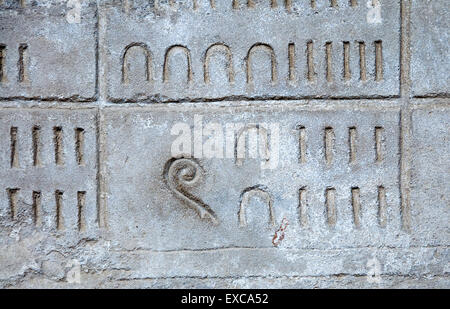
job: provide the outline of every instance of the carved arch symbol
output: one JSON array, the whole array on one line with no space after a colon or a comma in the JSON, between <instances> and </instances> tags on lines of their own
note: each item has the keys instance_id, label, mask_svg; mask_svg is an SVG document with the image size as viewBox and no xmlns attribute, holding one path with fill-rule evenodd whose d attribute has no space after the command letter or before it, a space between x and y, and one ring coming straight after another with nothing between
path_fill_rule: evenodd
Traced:
<instances>
[{"instance_id":1,"label":"carved arch symbol","mask_svg":"<svg viewBox=\"0 0 450 309\"><path fill-rule=\"evenodd\" d=\"M251 66L251 58L254 52L259 49L263 50L268 52L271 58L271 79L272 83L276 83L277 81L277 66L276 57L275 53L273 49L270 45L263 43L255 43L249 50L246 59L247 83L253 83L253 76Z\"/></svg>"},{"instance_id":2,"label":"carved arch symbol","mask_svg":"<svg viewBox=\"0 0 450 309\"><path fill-rule=\"evenodd\" d=\"M210 58L215 51L219 51L222 50L226 53L227 63L228 79L230 83L234 83L234 72L232 58L232 53L230 47L222 43L217 43L212 45L206 50L204 61L204 82L207 84L211 83L210 82L210 75L209 68Z\"/></svg>"},{"instance_id":3,"label":"carved arch symbol","mask_svg":"<svg viewBox=\"0 0 450 309\"><path fill-rule=\"evenodd\" d=\"M266 162L270 160L270 156L268 140L268 133L267 129L259 124L249 124L239 130L236 136L234 147L234 154L235 164L239 166L243 165L243 161L245 158L245 145L246 145L244 133L252 129L257 129L257 139L259 154L263 156L263 158Z\"/></svg>"},{"instance_id":4,"label":"carved arch symbol","mask_svg":"<svg viewBox=\"0 0 450 309\"><path fill-rule=\"evenodd\" d=\"M275 224L275 216L273 206L273 200L271 195L268 191L266 187L261 185L257 185L252 187L246 188L242 193L240 199L240 208L238 213L239 223L241 227L247 226L246 209L248 206L251 199L256 196L261 198L264 202L265 201L269 208L269 225L274 226Z\"/></svg>"},{"instance_id":5,"label":"carved arch symbol","mask_svg":"<svg viewBox=\"0 0 450 309\"><path fill-rule=\"evenodd\" d=\"M187 81L188 83L192 82L193 78L192 65L190 50L186 47L181 45L173 45L167 49L164 60L163 71L163 82L166 83L169 81L169 74L170 76L169 67L169 63L170 57L176 50L180 50L183 51L186 56L187 64Z\"/></svg>"},{"instance_id":6,"label":"carved arch symbol","mask_svg":"<svg viewBox=\"0 0 450 309\"><path fill-rule=\"evenodd\" d=\"M126 46L122 55L122 83L129 84L129 63L128 59L129 55L129 51L133 49L142 49L143 53L145 57L145 80L150 81L152 77L152 55L149 49L146 44L140 42L132 43Z\"/></svg>"}]
</instances>

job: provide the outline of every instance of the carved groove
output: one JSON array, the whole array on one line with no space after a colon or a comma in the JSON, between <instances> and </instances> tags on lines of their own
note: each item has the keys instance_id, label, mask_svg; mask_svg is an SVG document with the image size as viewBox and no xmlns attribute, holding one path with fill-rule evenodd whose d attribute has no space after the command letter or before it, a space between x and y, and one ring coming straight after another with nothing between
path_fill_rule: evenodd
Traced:
<instances>
[{"instance_id":1,"label":"carved groove","mask_svg":"<svg viewBox=\"0 0 450 309\"><path fill-rule=\"evenodd\" d=\"M367 80L367 75L366 60L366 56L365 51L366 47L364 42L359 42L359 46L360 66L360 80L364 82L365 81Z\"/></svg>"},{"instance_id":2,"label":"carved groove","mask_svg":"<svg viewBox=\"0 0 450 309\"><path fill-rule=\"evenodd\" d=\"M313 82L315 79L315 75L314 60L314 46L312 41L309 41L307 44L307 68L308 66L307 78L309 82Z\"/></svg>"},{"instance_id":3,"label":"carved groove","mask_svg":"<svg viewBox=\"0 0 450 309\"><path fill-rule=\"evenodd\" d=\"M86 192L84 191L81 191L77 192L77 207L78 211L77 218L77 223L78 231L81 232L85 231L86 227L85 214L85 206Z\"/></svg>"},{"instance_id":4,"label":"carved groove","mask_svg":"<svg viewBox=\"0 0 450 309\"><path fill-rule=\"evenodd\" d=\"M326 54L326 79L329 83L333 81L332 62L332 42L328 42L325 44Z\"/></svg>"},{"instance_id":5,"label":"carved groove","mask_svg":"<svg viewBox=\"0 0 450 309\"><path fill-rule=\"evenodd\" d=\"M375 76L375 80L378 81L378 82L383 80L383 64L382 45L382 41L375 41L375 55L376 53L375 62L375 68L376 72Z\"/></svg>"},{"instance_id":6,"label":"carved groove","mask_svg":"<svg viewBox=\"0 0 450 309\"><path fill-rule=\"evenodd\" d=\"M375 130L375 146L376 158L376 162L382 162L384 158L383 147L383 137L384 129L381 127L376 127Z\"/></svg>"},{"instance_id":7,"label":"carved groove","mask_svg":"<svg viewBox=\"0 0 450 309\"><path fill-rule=\"evenodd\" d=\"M379 205L378 214L378 218L380 227L384 228L387 224L387 208L386 195L386 191L384 187L379 185L378 190L378 207Z\"/></svg>"},{"instance_id":8,"label":"carved groove","mask_svg":"<svg viewBox=\"0 0 450 309\"><path fill-rule=\"evenodd\" d=\"M19 83L27 82L29 80L27 66L28 68L28 45L24 43L23 43L19 45L19 53L18 70L19 74L18 79Z\"/></svg>"},{"instance_id":9,"label":"carved groove","mask_svg":"<svg viewBox=\"0 0 450 309\"><path fill-rule=\"evenodd\" d=\"M33 160L33 166L41 166L40 152L41 147L40 140L40 130L41 130L39 126L34 126L32 129L32 144L33 154L32 152Z\"/></svg>"},{"instance_id":10,"label":"carved groove","mask_svg":"<svg viewBox=\"0 0 450 309\"><path fill-rule=\"evenodd\" d=\"M350 43L348 42L343 42L343 48L344 66L344 72L343 77L345 81L347 81L351 79L350 62Z\"/></svg>"},{"instance_id":11,"label":"carved groove","mask_svg":"<svg viewBox=\"0 0 450 309\"><path fill-rule=\"evenodd\" d=\"M247 83L253 83L253 76L251 66L251 57L254 52L258 49L261 49L266 51L270 54L271 60L271 78L272 84L275 84L277 80L277 76L276 59L275 53L273 49L270 45L263 43L256 43L250 48L248 52L246 61L247 65Z\"/></svg>"},{"instance_id":12,"label":"carved groove","mask_svg":"<svg viewBox=\"0 0 450 309\"><path fill-rule=\"evenodd\" d=\"M164 57L163 74L163 82L166 83L169 81L170 74L169 63L170 58L171 54L177 50L179 50L183 51L186 56L187 64L187 83L191 83L193 79L193 75L191 63L191 56L190 51L187 47L180 45L174 45L169 48L166 52L165 59Z\"/></svg>"},{"instance_id":13,"label":"carved groove","mask_svg":"<svg viewBox=\"0 0 450 309\"><path fill-rule=\"evenodd\" d=\"M17 218L17 210L18 196L20 189L18 188L8 188L7 191L9 203L11 219L14 220L18 219Z\"/></svg>"},{"instance_id":14,"label":"carved groove","mask_svg":"<svg viewBox=\"0 0 450 309\"><path fill-rule=\"evenodd\" d=\"M128 60L129 52L133 49L142 49L143 53L145 57L145 81L151 81L152 77L152 56L150 51L148 47L143 43L132 43L125 47L122 58L122 83L127 84L129 83L129 75L130 65Z\"/></svg>"},{"instance_id":15,"label":"carved groove","mask_svg":"<svg viewBox=\"0 0 450 309\"><path fill-rule=\"evenodd\" d=\"M252 197L258 196L265 201L268 206L269 210L269 226L275 226L275 216L273 206L273 200L271 195L264 186L257 185L252 187L247 188L241 193L240 208L238 214L239 222L239 226L243 227L247 226L246 209L248 206Z\"/></svg>"},{"instance_id":16,"label":"carved groove","mask_svg":"<svg viewBox=\"0 0 450 309\"><path fill-rule=\"evenodd\" d=\"M85 149L84 143L85 145L84 137L84 133L85 133L83 128L76 128L75 131L75 149L77 164L80 165L84 165L84 147Z\"/></svg>"},{"instance_id":17,"label":"carved groove","mask_svg":"<svg viewBox=\"0 0 450 309\"><path fill-rule=\"evenodd\" d=\"M63 192L59 190L56 190L55 193L56 213L56 229L58 230L62 230L64 229L63 214Z\"/></svg>"},{"instance_id":18,"label":"carved groove","mask_svg":"<svg viewBox=\"0 0 450 309\"><path fill-rule=\"evenodd\" d=\"M327 165L331 165L333 161L334 151L334 145L335 137L333 128L329 127L326 127L325 130L324 138L325 150L325 158Z\"/></svg>"},{"instance_id":19,"label":"carved groove","mask_svg":"<svg viewBox=\"0 0 450 309\"><path fill-rule=\"evenodd\" d=\"M55 127L53 128L54 136L54 145L55 157L55 161L56 165L63 165L64 163L63 143L63 132L62 127Z\"/></svg>"},{"instance_id":20,"label":"carved groove","mask_svg":"<svg viewBox=\"0 0 450 309\"><path fill-rule=\"evenodd\" d=\"M302 187L299 191L299 204L298 206L299 210L300 224L302 227L306 227L308 222L307 215L307 198L306 200L307 191L306 187Z\"/></svg>"},{"instance_id":21,"label":"carved groove","mask_svg":"<svg viewBox=\"0 0 450 309\"><path fill-rule=\"evenodd\" d=\"M336 208L336 192L335 188L327 188L326 191L326 209L327 223L330 227L334 227L336 224L337 219Z\"/></svg>"},{"instance_id":22,"label":"carved groove","mask_svg":"<svg viewBox=\"0 0 450 309\"><path fill-rule=\"evenodd\" d=\"M32 196L32 200L33 200L32 204L33 214L33 221L36 227L37 227L41 226L42 222L41 215L41 192L37 191L33 191Z\"/></svg>"},{"instance_id":23,"label":"carved groove","mask_svg":"<svg viewBox=\"0 0 450 309\"><path fill-rule=\"evenodd\" d=\"M300 126L298 127L299 133L299 162L301 163L305 163L307 162L306 153L306 129L304 126Z\"/></svg>"},{"instance_id":24,"label":"carved groove","mask_svg":"<svg viewBox=\"0 0 450 309\"><path fill-rule=\"evenodd\" d=\"M10 147L11 151L10 164L11 168L18 168L19 166L19 161L18 142L18 128L16 127L11 127L10 132Z\"/></svg>"},{"instance_id":25,"label":"carved groove","mask_svg":"<svg viewBox=\"0 0 450 309\"><path fill-rule=\"evenodd\" d=\"M357 141L357 132L355 127L350 127L349 130L349 161L350 163L354 163L356 160L357 149L356 145Z\"/></svg>"},{"instance_id":26,"label":"carved groove","mask_svg":"<svg viewBox=\"0 0 450 309\"><path fill-rule=\"evenodd\" d=\"M207 50L205 54L204 65L204 81L207 85L208 84L210 83L210 74L209 70L210 58L215 51L224 50L227 58L227 67L226 67L228 74L228 79L229 83L233 83L234 81L234 72L233 67L232 54L230 48L226 45L221 43L217 43L215 44L210 46Z\"/></svg>"},{"instance_id":27,"label":"carved groove","mask_svg":"<svg viewBox=\"0 0 450 309\"><path fill-rule=\"evenodd\" d=\"M0 82L3 83L7 82L6 73L6 45L0 44Z\"/></svg>"},{"instance_id":28,"label":"carved groove","mask_svg":"<svg viewBox=\"0 0 450 309\"><path fill-rule=\"evenodd\" d=\"M296 70L295 57L296 57L295 52L295 45L294 43L290 43L288 46L288 51L289 69L289 80L290 82L294 82L296 80L296 76L295 72Z\"/></svg>"}]
</instances>

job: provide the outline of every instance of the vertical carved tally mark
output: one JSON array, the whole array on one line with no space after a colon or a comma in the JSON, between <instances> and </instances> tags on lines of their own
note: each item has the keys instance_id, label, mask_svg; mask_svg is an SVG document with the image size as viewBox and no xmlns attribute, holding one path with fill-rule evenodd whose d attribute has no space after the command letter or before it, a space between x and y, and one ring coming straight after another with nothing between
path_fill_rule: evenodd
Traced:
<instances>
[{"instance_id":1,"label":"vertical carved tally mark","mask_svg":"<svg viewBox=\"0 0 450 309\"><path fill-rule=\"evenodd\" d=\"M307 215L307 198L306 200L307 191L306 187L303 187L299 189L299 202L298 207L300 224L302 227L306 227L308 222Z\"/></svg>"},{"instance_id":2,"label":"vertical carved tally mark","mask_svg":"<svg viewBox=\"0 0 450 309\"><path fill-rule=\"evenodd\" d=\"M64 163L64 159L63 140L63 131L62 127L54 127L53 129L54 135L54 139L53 137L54 142L55 160L56 165L63 165Z\"/></svg>"},{"instance_id":3,"label":"vertical carved tally mark","mask_svg":"<svg viewBox=\"0 0 450 309\"><path fill-rule=\"evenodd\" d=\"M360 80L364 82L367 80L367 76L366 59L366 49L365 42L359 42L359 46L360 66Z\"/></svg>"},{"instance_id":4,"label":"vertical carved tally mark","mask_svg":"<svg viewBox=\"0 0 450 309\"><path fill-rule=\"evenodd\" d=\"M242 193L240 199L240 208L238 213L239 223L241 227L247 226L246 209L248 206L252 197L258 196L268 205L269 209L269 218L268 222L270 226L275 226L275 218L273 206L273 200L271 195L264 186L257 185L252 187L246 188Z\"/></svg>"},{"instance_id":5,"label":"vertical carved tally mark","mask_svg":"<svg viewBox=\"0 0 450 309\"><path fill-rule=\"evenodd\" d=\"M357 0L349 0L351 8L352 7L357 7L358 5L358 4Z\"/></svg>"},{"instance_id":6,"label":"vertical carved tally mark","mask_svg":"<svg viewBox=\"0 0 450 309\"><path fill-rule=\"evenodd\" d=\"M334 227L336 224L337 219L336 208L336 192L335 188L327 188L326 191L325 195L326 203L326 211L327 223L330 227Z\"/></svg>"},{"instance_id":7,"label":"vertical carved tally mark","mask_svg":"<svg viewBox=\"0 0 450 309\"><path fill-rule=\"evenodd\" d=\"M21 8L25 8L26 6L26 0L19 0L19 4Z\"/></svg>"},{"instance_id":8,"label":"vertical carved tally mark","mask_svg":"<svg viewBox=\"0 0 450 309\"><path fill-rule=\"evenodd\" d=\"M20 189L18 188L8 188L7 191L9 203L10 211L10 215L12 220L16 220L17 218L17 210L18 196Z\"/></svg>"},{"instance_id":9,"label":"vertical carved tally mark","mask_svg":"<svg viewBox=\"0 0 450 309\"><path fill-rule=\"evenodd\" d=\"M375 80L378 82L383 80L383 62L382 45L382 41L375 41Z\"/></svg>"},{"instance_id":10,"label":"vertical carved tally mark","mask_svg":"<svg viewBox=\"0 0 450 309\"><path fill-rule=\"evenodd\" d=\"M383 147L383 141L384 129L381 127L375 127L375 152L376 154L375 159L378 163L382 162L384 158Z\"/></svg>"},{"instance_id":11,"label":"vertical carved tally mark","mask_svg":"<svg viewBox=\"0 0 450 309\"><path fill-rule=\"evenodd\" d=\"M287 12L291 12L292 10L292 0L285 0L285 8Z\"/></svg>"},{"instance_id":12,"label":"vertical carved tally mark","mask_svg":"<svg viewBox=\"0 0 450 309\"><path fill-rule=\"evenodd\" d=\"M312 41L308 41L310 42L307 42L307 78L309 82L314 82L316 73L315 74L314 59L314 45Z\"/></svg>"},{"instance_id":13,"label":"vertical carved tally mark","mask_svg":"<svg viewBox=\"0 0 450 309\"><path fill-rule=\"evenodd\" d=\"M64 229L63 214L63 191L57 190L55 192L56 216L56 226L57 230L62 230Z\"/></svg>"},{"instance_id":14,"label":"vertical carved tally mark","mask_svg":"<svg viewBox=\"0 0 450 309\"><path fill-rule=\"evenodd\" d=\"M384 187L379 185L378 190L378 219L380 227L386 227L387 223L387 208L386 195L386 191Z\"/></svg>"},{"instance_id":15,"label":"vertical carved tally mark","mask_svg":"<svg viewBox=\"0 0 450 309\"><path fill-rule=\"evenodd\" d=\"M42 222L41 215L41 192L37 191L33 191L32 196L32 201L33 219L34 223L36 227L37 227L41 226Z\"/></svg>"},{"instance_id":16,"label":"vertical carved tally mark","mask_svg":"<svg viewBox=\"0 0 450 309\"><path fill-rule=\"evenodd\" d=\"M175 0L169 0L168 2L170 7L174 9L176 8L176 4ZM198 1L196 0L192 0L192 6L194 10L197 10L198 8ZM210 4L213 9L215 6L215 2L214 0L210 0Z\"/></svg>"},{"instance_id":17,"label":"vertical carved tally mark","mask_svg":"<svg viewBox=\"0 0 450 309\"><path fill-rule=\"evenodd\" d=\"M29 81L28 72L28 60L29 62L28 55L28 45L24 43L23 43L19 45L19 51L18 72L19 72L18 81L20 83L27 82Z\"/></svg>"},{"instance_id":18,"label":"vertical carved tally mark","mask_svg":"<svg viewBox=\"0 0 450 309\"><path fill-rule=\"evenodd\" d=\"M34 126L32 129L32 152L33 166L41 166L41 161L40 154L41 150L40 135L41 130L39 126Z\"/></svg>"},{"instance_id":19,"label":"vertical carved tally mark","mask_svg":"<svg viewBox=\"0 0 450 309\"><path fill-rule=\"evenodd\" d=\"M326 79L329 83L333 81L332 64L332 42L326 42L325 46L326 54Z\"/></svg>"},{"instance_id":20,"label":"vertical carved tally mark","mask_svg":"<svg viewBox=\"0 0 450 309\"><path fill-rule=\"evenodd\" d=\"M77 207L78 211L77 218L77 223L78 231L80 232L84 232L86 228L85 213L85 206L86 192L84 191L78 191L77 194Z\"/></svg>"},{"instance_id":21,"label":"vertical carved tally mark","mask_svg":"<svg viewBox=\"0 0 450 309\"><path fill-rule=\"evenodd\" d=\"M254 81L253 78L252 70L251 65L251 58L254 52L259 49L263 50L268 52L271 58L271 81L274 85L277 81L277 70L276 57L275 53L273 49L270 45L263 43L256 43L249 49L246 60L247 72L247 83L252 85Z\"/></svg>"},{"instance_id":22,"label":"vertical carved tally mark","mask_svg":"<svg viewBox=\"0 0 450 309\"><path fill-rule=\"evenodd\" d=\"M84 142L85 144L84 137L84 133L85 133L83 128L76 128L75 131L75 149L77 164L79 165L83 165L85 164L84 159Z\"/></svg>"},{"instance_id":23,"label":"vertical carved tally mark","mask_svg":"<svg viewBox=\"0 0 450 309\"><path fill-rule=\"evenodd\" d=\"M180 50L185 53L187 62L187 83L191 83L193 80L192 64L190 51L187 47L180 45L176 45L169 47L165 55L163 70L163 81L164 83L168 83L170 78L170 74L169 63L170 57L176 50Z\"/></svg>"},{"instance_id":24,"label":"vertical carved tally mark","mask_svg":"<svg viewBox=\"0 0 450 309\"><path fill-rule=\"evenodd\" d=\"M197 212L201 219L205 219L207 218L211 220L213 224L217 225L219 222L213 210L199 198L188 192L190 188L194 187L199 181L203 171L200 165L194 159L179 158L181 159L172 159L167 162L164 169L164 175L166 183L175 196Z\"/></svg>"},{"instance_id":25,"label":"vertical carved tally mark","mask_svg":"<svg viewBox=\"0 0 450 309\"><path fill-rule=\"evenodd\" d=\"M333 128L330 127L326 127L324 133L324 142L325 154L325 158L327 165L331 165L333 161L334 153L334 145L335 137Z\"/></svg>"},{"instance_id":26,"label":"vertical carved tally mark","mask_svg":"<svg viewBox=\"0 0 450 309\"><path fill-rule=\"evenodd\" d=\"M289 71L289 82L294 83L296 80L296 61L295 44L293 43L289 43L288 47L288 51Z\"/></svg>"},{"instance_id":27,"label":"vertical carved tally mark","mask_svg":"<svg viewBox=\"0 0 450 309\"><path fill-rule=\"evenodd\" d=\"M221 51L224 51L227 59L227 62L226 69L228 73L228 79L229 83L233 83L234 81L234 72L232 58L232 53L230 49L227 45L221 43L217 43L212 45L207 49L207 50L205 54L204 65L204 82L207 84L211 83L210 82L210 70L209 72L210 59L213 53Z\"/></svg>"},{"instance_id":28,"label":"vertical carved tally mark","mask_svg":"<svg viewBox=\"0 0 450 309\"><path fill-rule=\"evenodd\" d=\"M311 8L315 9L316 7L316 0L311 0L310 3Z\"/></svg>"},{"instance_id":29,"label":"vertical carved tally mark","mask_svg":"<svg viewBox=\"0 0 450 309\"><path fill-rule=\"evenodd\" d=\"M10 164L11 168L19 168L19 160L18 141L18 128L16 127L11 127L10 132Z\"/></svg>"},{"instance_id":30,"label":"vertical carved tally mark","mask_svg":"<svg viewBox=\"0 0 450 309\"><path fill-rule=\"evenodd\" d=\"M356 162L357 150L357 132L356 127L350 127L349 130L349 162L352 163Z\"/></svg>"},{"instance_id":31,"label":"vertical carved tally mark","mask_svg":"<svg viewBox=\"0 0 450 309\"><path fill-rule=\"evenodd\" d=\"M141 50L145 58L145 77L144 75L145 81L151 82L152 78L152 55L148 47L143 43L133 43L125 47L122 57L122 84L129 84L129 73L130 69L129 56L132 50Z\"/></svg>"},{"instance_id":32,"label":"vertical carved tally mark","mask_svg":"<svg viewBox=\"0 0 450 309\"><path fill-rule=\"evenodd\" d=\"M350 43L348 42L343 42L343 62L344 68L343 77L345 81L349 81L351 79L350 60Z\"/></svg>"},{"instance_id":33,"label":"vertical carved tally mark","mask_svg":"<svg viewBox=\"0 0 450 309\"><path fill-rule=\"evenodd\" d=\"M338 6L337 1L338 0L330 0L330 7L336 8Z\"/></svg>"},{"instance_id":34,"label":"vertical carved tally mark","mask_svg":"<svg viewBox=\"0 0 450 309\"><path fill-rule=\"evenodd\" d=\"M278 7L278 3L277 0L267 0L270 1L270 7L273 8L273 9ZM255 6L255 1L253 0L247 0L247 7L250 8L254 8Z\"/></svg>"},{"instance_id":35,"label":"vertical carved tally mark","mask_svg":"<svg viewBox=\"0 0 450 309\"><path fill-rule=\"evenodd\" d=\"M356 228L359 228L360 226L361 217L361 212L360 193L360 189L357 187L353 187L351 190L352 201L353 217L354 224Z\"/></svg>"},{"instance_id":36,"label":"vertical carved tally mark","mask_svg":"<svg viewBox=\"0 0 450 309\"><path fill-rule=\"evenodd\" d=\"M239 7L239 0L233 0L232 3L233 10L234 9L238 9Z\"/></svg>"},{"instance_id":37,"label":"vertical carved tally mark","mask_svg":"<svg viewBox=\"0 0 450 309\"><path fill-rule=\"evenodd\" d=\"M0 44L0 83L2 83L7 82L6 73L6 45Z\"/></svg>"},{"instance_id":38,"label":"vertical carved tally mark","mask_svg":"<svg viewBox=\"0 0 450 309\"><path fill-rule=\"evenodd\" d=\"M303 126L298 126L297 128L299 132L299 163L306 163L307 159L306 154L306 128Z\"/></svg>"}]
</instances>

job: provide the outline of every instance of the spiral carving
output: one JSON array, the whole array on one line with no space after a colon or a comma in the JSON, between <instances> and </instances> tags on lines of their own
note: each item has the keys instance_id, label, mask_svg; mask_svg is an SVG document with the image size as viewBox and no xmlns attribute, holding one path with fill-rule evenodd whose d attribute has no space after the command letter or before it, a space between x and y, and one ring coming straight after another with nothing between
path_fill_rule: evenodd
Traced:
<instances>
[{"instance_id":1,"label":"spiral carving","mask_svg":"<svg viewBox=\"0 0 450 309\"><path fill-rule=\"evenodd\" d=\"M209 218L214 224L218 224L218 220L213 210L199 198L189 193L189 189L197 185L202 177L203 169L194 159L180 158L178 159L172 159L167 162L164 173L167 185L175 196L197 212L201 219Z\"/></svg>"}]
</instances>

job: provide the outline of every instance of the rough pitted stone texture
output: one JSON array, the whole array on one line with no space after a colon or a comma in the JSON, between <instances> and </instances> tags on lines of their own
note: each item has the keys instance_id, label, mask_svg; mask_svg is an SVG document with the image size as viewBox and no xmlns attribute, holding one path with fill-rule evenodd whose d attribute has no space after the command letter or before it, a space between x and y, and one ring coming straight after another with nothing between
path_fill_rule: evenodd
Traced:
<instances>
[{"instance_id":1,"label":"rough pitted stone texture","mask_svg":"<svg viewBox=\"0 0 450 309\"><path fill-rule=\"evenodd\" d=\"M449 35L450 31L450 12L447 0L435 0L431 1L413 0L412 21L412 60L411 64L413 89L413 94L417 96L430 96L448 94L450 93L450 78L448 73L450 69Z\"/></svg>"},{"instance_id":2,"label":"rough pitted stone texture","mask_svg":"<svg viewBox=\"0 0 450 309\"><path fill-rule=\"evenodd\" d=\"M3 0L0 9L0 288L446 288L450 288L449 227L450 218L449 179L450 101L448 97L448 9L446 1L347 1L192 0L176 1L131 0L69 1L44 0Z\"/></svg>"},{"instance_id":3,"label":"rough pitted stone texture","mask_svg":"<svg viewBox=\"0 0 450 309\"><path fill-rule=\"evenodd\" d=\"M81 8L83 13L80 23L69 23L66 16L68 10L65 1L53 0L29 3L24 7L17 8L18 1L14 1L15 6L8 6L12 1L4 3L0 10L1 26L0 46L2 55L3 73L0 84L0 98L68 99L87 100L95 97L96 59L96 29L95 4L85 0ZM21 70L19 62L23 62L23 70Z\"/></svg>"}]
</instances>

